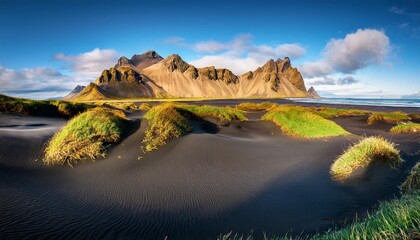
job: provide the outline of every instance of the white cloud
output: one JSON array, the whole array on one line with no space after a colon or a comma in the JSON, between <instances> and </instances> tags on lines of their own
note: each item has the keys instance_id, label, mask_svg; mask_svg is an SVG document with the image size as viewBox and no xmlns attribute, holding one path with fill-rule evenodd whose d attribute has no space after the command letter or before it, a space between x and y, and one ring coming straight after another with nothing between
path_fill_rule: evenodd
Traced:
<instances>
[{"instance_id":1,"label":"white cloud","mask_svg":"<svg viewBox=\"0 0 420 240\"><path fill-rule=\"evenodd\" d=\"M225 50L229 47L227 45L214 41L207 41L205 42L199 42L194 45L194 49L199 52L203 52L212 53L219 52L223 50Z\"/></svg>"},{"instance_id":2,"label":"white cloud","mask_svg":"<svg viewBox=\"0 0 420 240\"><path fill-rule=\"evenodd\" d=\"M61 96L65 93L67 93L74 88L74 83L69 76L64 75L58 71L54 69L44 67L26 68L17 71L12 69L5 68L4 66L0 66L0 92L3 93L15 96L25 97L37 99L38 98Z\"/></svg>"},{"instance_id":3,"label":"white cloud","mask_svg":"<svg viewBox=\"0 0 420 240\"><path fill-rule=\"evenodd\" d=\"M227 42L220 42L212 40L193 43L188 43L185 39L178 37L171 37L166 40L166 43L188 48L200 53L206 54L189 62L198 67L214 66L218 68L227 68L236 74L242 74L248 71L253 70L262 65L270 59L274 59L286 57L295 58L300 57L306 53L306 49L296 43L286 44L264 45L266 44L258 45L253 43L253 36L250 34L243 34Z\"/></svg>"},{"instance_id":4,"label":"white cloud","mask_svg":"<svg viewBox=\"0 0 420 240\"><path fill-rule=\"evenodd\" d=\"M304 77L311 78L322 76L324 76L332 73L332 66L330 66L327 62L323 61L318 61L316 62L307 62L305 63L301 66L299 68L300 71Z\"/></svg>"},{"instance_id":5,"label":"white cloud","mask_svg":"<svg viewBox=\"0 0 420 240\"><path fill-rule=\"evenodd\" d=\"M359 82L354 76L349 75L342 77L338 77L331 75L325 75L327 76L318 77L308 78L305 80L308 84L317 86L320 85L350 85L355 84Z\"/></svg>"},{"instance_id":6,"label":"white cloud","mask_svg":"<svg viewBox=\"0 0 420 240\"><path fill-rule=\"evenodd\" d=\"M383 63L388 55L390 48L390 43L389 39L384 32L374 29L358 29L355 33L347 34L344 39L331 39L323 50L322 59L314 62L306 62L300 67L302 74L306 77L318 77L327 75L334 72L345 73L353 73L370 65Z\"/></svg>"},{"instance_id":7,"label":"white cloud","mask_svg":"<svg viewBox=\"0 0 420 240\"><path fill-rule=\"evenodd\" d=\"M118 58L118 54L116 50L112 49L102 49L96 48L91 51L79 54L80 55L66 55L62 53L57 54L53 57L57 60L63 61L67 63L73 73L75 79L82 83L86 83L94 81L100 74L104 69L108 69L114 65Z\"/></svg>"},{"instance_id":8,"label":"white cloud","mask_svg":"<svg viewBox=\"0 0 420 240\"><path fill-rule=\"evenodd\" d=\"M233 73L238 75L257 68L262 65L262 62L254 58L250 57L241 58L236 56L233 54L226 53L228 54L213 55L205 56L195 60L189 62L196 67L201 67L214 66L218 68L226 68L232 71Z\"/></svg>"}]
</instances>

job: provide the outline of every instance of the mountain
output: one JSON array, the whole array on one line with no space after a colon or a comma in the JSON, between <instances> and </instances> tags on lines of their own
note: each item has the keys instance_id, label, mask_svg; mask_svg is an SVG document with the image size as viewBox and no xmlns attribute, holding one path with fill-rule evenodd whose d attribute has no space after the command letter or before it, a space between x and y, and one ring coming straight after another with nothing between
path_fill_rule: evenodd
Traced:
<instances>
[{"instance_id":1,"label":"mountain","mask_svg":"<svg viewBox=\"0 0 420 240\"><path fill-rule=\"evenodd\" d=\"M62 100L70 100L72 99L85 88L85 86L77 85L70 93L65 96L60 99Z\"/></svg>"},{"instance_id":2,"label":"mountain","mask_svg":"<svg viewBox=\"0 0 420 240\"><path fill-rule=\"evenodd\" d=\"M120 58L115 66L116 67L128 67L134 70L135 70L139 71L152 65L159 62L160 61L164 59L158 54L154 51L148 51L144 53L139 55L133 55L130 60L128 58L124 56Z\"/></svg>"},{"instance_id":3,"label":"mountain","mask_svg":"<svg viewBox=\"0 0 420 240\"><path fill-rule=\"evenodd\" d=\"M292 66L289 58L270 60L263 66L239 76L235 75L228 69L211 67L198 68L185 62L179 55L174 54L164 59L152 50L140 55L135 55L130 59L122 56L115 66L103 71L101 75L74 98L74 100L91 100L97 97L101 99L108 98L131 98L154 97L266 97L318 97L307 91L301 75L297 69Z\"/></svg>"},{"instance_id":4,"label":"mountain","mask_svg":"<svg viewBox=\"0 0 420 240\"><path fill-rule=\"evenodd\" d=\"M307 92L314 98L321 98L316 91L312 85Z\"/></svg>"}]
</instances>

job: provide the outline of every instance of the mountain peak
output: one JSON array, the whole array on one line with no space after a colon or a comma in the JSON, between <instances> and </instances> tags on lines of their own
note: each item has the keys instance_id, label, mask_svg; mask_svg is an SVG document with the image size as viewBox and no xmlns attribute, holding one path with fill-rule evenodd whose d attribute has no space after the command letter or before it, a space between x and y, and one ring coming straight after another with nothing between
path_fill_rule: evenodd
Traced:
<instances>
[{"instance_id":1,"label":"mountain peak","mask_svg":"<svg viewBox=\"0 0 420 240\"><path fill-rule=\"evenodd\" d=\"M125 66L129 65L133 65L133 64L127 57L123 56L119 58L117 64L114 66L117 67Z\"/></svg>"},{"instance_id":2,"label":"mountain peak","mask_svg":"<svg viewBox=\"0 0 420 240\"><path fill-rule=\"evenodd\" d=\"M141 55L147 56L153 58L163 58L153 50L148 50L150 51L145 52L142 54Z\"/></svg>"},{"instance_id":3,"label":"mountain peak","mask_svg":"<svg viewBox=\"0 0 420 240\"><path fill-rule=\"evenodd\" d=\"M70 100L72 99L78 94L85 88L85 86L77 85L70 93L65 96L66 97L61 98L61 100Z\"/></svg>"},{"instance_id":4,"label":"mountain peak","mask_svg":"<svg viewBox=\"0 0 420 240\"><path fill-rule=\"evenodd\" d=\"M182 72L182 73L186 71L190 66L190 65L183 60L178 54L172 54L165 59L164 58L163 63L167 68L168 66L169 70L173 72L173 71L178 70Z\"/></svg>"},{"instance_id":5,"label":"mountain peak","mask_svg":"<svg viewBox=\"0 0 420 240\"><path fill-rule=\"evenodd\" d=\"M312 85L308 90L307 92L313 97L316 98L320 98L320 97Z\"/></svg>"},{"instance_id":6,"label":"mountain peak","mask_svg":"<svg viewBox=\"0 0 420 240\"><path fill-rule=\"evenodd\" d=\"M282 72L284 72L290 68L291 68L291 63L289 58L287 57L286 57L282 60L279 59L276 61L278 65L278 69Z\"/></svg>"},{"instance_id":7,"label":"mountain peak","mask_svg":"<svg viewBox=\"0 0 420 240\"><path fill-rule=\"evenodd\" d=\"M163 58L153 50L151 50L138 55L136 54L132 56L130 60L132 64L138 68L140 70L148 67L162 60L163 60Z\"/></svg>"}]
</instances>

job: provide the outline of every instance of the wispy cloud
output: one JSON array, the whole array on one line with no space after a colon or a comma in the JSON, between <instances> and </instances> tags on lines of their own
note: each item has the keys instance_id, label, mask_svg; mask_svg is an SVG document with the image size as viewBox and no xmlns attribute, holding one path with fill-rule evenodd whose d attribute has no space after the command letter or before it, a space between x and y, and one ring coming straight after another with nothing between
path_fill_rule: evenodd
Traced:
<instances>
[{"instance_id":1,"label":"wispy cloud","mask_svg":"<svg viewBox=\"0 0 420 240\"><path fill-rule=\"evenodd\" d=\"M82 53L77 55L67 55L63 53L59 53L54 56L54 59L65 63L65 68L68 68L68 75L65 75L58 70L46 67L25 68L20 70L10 69L0 65L0 92L16 96L32 98L36 99L63 96L69 92L77 85L84 85L95 80L103 70L113 66L117 60L118 54L114 49L100 49L96 48L91 51Z\"/></svg>"},{"instance_id":2,"label":"wispy cloud","mask_svg":"<svg viewBox=\"0 0 420 240\"><path fill-rule=\"evenodd\" d=\"M309 78L325 76L334 73L353 73L370 65L379 64L383 63L387 56L390 50L390 43L389 39L383 31L372 29L359 29L354 33L348 34L342 39L331 39L323 50L321 59L313 62L305 62L300 68L303 75Z\"/></svg>"},{"instance_id":3,"label":"wispy cloud","mask_svg":"<svg viewBox=\"0 0 420 240\"><path fill-rule=\"evenodd\" d=\"M103 70L108 68L114 65L118 58L118 52L113 49L102 49L96 48L91 51L82 53L77 55L67 55L63 53L59 53L54 56L54 59L64 62L68 68L72 71L74 79L79 82L85 84L94 81L100 74Z\"/></svg>"},{"instance_id":4,"label":"wispy cloud","mask_svg":"<svg viewBox=\"0 0 420 240\"><path fill-rule=\"evenodd\" d=\"M412 12L408 11L407 12L405 8L400 8L396 6L394 6L387 10L394 14L401 15L399 16L404 16L407 18L403 19L407 22L404 22L399 25L400 29L401 29L409 33L411 37L416 39L420 39L420 25L418 21L420 18L420 13L416 12Z\"/></svg>"},{"instance_id":5,"label":"wispy cloud","mask_svg":"<svg viewBox=\"0 0 420 240\"><path fill-rule=\"evenodd\" d=\"M339 77L337 78L332 75L328 75L326 76L310 78L306 80L308 84L316 86L323 85L339 85L341 86L346 85L350 85L354 84L359 83L359 79L358 81L354 76L348 75L349 76Z\"/></svg>"},{"instance_id":6,"label":"wispy cloud","mask_svg":"<svg viewBox=\"0 0 420 240\"><path fill-rule=\"evenodd\" d=\"M396 6L392 6L392 7L388 9L388 11L395 14L408 16L414 18L420 17L420 13L412 12L407 12L405 8L401 8Z\"/></svg>"},{"instance_id":7,"label":"wispy cloud","mask_svg":"<svg viewBox=\"0 0 420 240\"><path fill-rule=\"evenodd\" d=\"M47 96L51 97L60 96L74 87L74 84L70 77L63 74L57 70L45 67L26 68L19 70L13 70L0 65L0 92L17 96L33 98L35 99Z\"/></svg>"},{"instance_id":8,"label":"wispy cloud","mask_svg":"<svg viewBox=\"0 0 420 240\"><path fill-rule=\"evenodd\" d=\"M306 49L299 44L295 43L269 45L265 44L254 44L252 34L242 34L231 40L232 41L223 42L212 40L195 42L191 43L180 37L170 37L164 42L177 46L191 49L202 55L196 59L189 62L198 67L215 66L219 68L228 68L236 74L241 74L251 70L253 70L262 65L271 58L273 59L282 58L286 56L292 58L297 58L302 56L306 53Z\"/></svg>"}]
</instances>

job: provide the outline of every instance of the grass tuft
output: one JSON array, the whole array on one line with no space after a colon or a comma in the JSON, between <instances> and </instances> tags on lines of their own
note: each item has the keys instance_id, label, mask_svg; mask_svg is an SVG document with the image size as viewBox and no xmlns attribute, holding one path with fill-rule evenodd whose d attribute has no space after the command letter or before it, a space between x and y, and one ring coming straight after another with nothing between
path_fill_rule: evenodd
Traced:
<instances>
[{"instance_id":1,"label":"grass tuft","mask_svg":"<svg viewBox=\"0 0 420 240\"><path fill-rule=\"evenodd\" d=\"M10 97L5 95L0 94L0 112L9 113L16 113L32 115L45 116L53 116L51 117L60 116L70 118L79 114L83 112L92 107L90 104L78 103L58 100L50 101L34 100L19 98Z\"/></svg>"},{"instance_id":2,"label":"grass tuft","mask_svg":"<svg viewBox=\"0 0 420 240\"><path fill-rule=\"evenodd\" d=\"M404 123L397 125L390 129L390 132L393 134L410 133L420 133L420 124L418 123Z\"/></svg>"},{"instance_id":3,"label":"grass tuft","mask_svg":"<svg viewBox=\"0 0 420 240\"><path fill-rule=\"evenodd\" d=\"M297 137L306 138L318 138L336 136L350 134L341 127L335 123L320 116L302 107L296 106L283 105L283 106L274 107L267 113L262 117L262 120L269 120L280 126L282 131L286 134Z\"/></svg>"},{"instance_id":4,"label":"grass tuft","mask_svg":"<svg viewBox=\"0 0 420 240\"><path fill-rule=\"evenodd\" d=\"M193 116L198 118L211 117L216 118L223 122L229 122L233 120L239 120L243 121L247 120L243 114L239 110L228 107L198 106L195 105L179 104L168 102L151 108L146 114L145 117L148 121L148 127L145 132L145 136L143 140L145 144L145 151L148 152L158 149L158 147L165 145L168 140L172 138L178 137L192 129L192 127L188 124L187 117Z\"/></svg>"},{"instance_id":5,"label":"grass tuft","mask_svg":"<svg viewBox=\"0 0 420 240\"><path fill-rule=\"evenodd\" d=\"M201 106L195 105L180 104L175 106L177 109L184 114L191 114L197 117L202 118L208 117L215 118L221 121L222 122L230 122L233 120L246 121L248 120L243 114L241 111L235 108L232 108L228 106L226 107L220 107L205 105Z\"/></svg>"},{"instance_id":6,"label":"grass tuft","mask_svg":"<svg viewBox=\"0 0 420 240\"><path fill-rule=\"evenodd\" d=\"M151 109L152 108L151 104L147 103L143 103L137 108L143 111L147 111Z\"/></svg>"},{"instance_id":7,"label":"grass tuft","mask_svg":"<svg viewBox=\"0 0 420 240\"><path fill-rule=\"evenodd\" d=\"M71 166L81 160L89 159L95 159L99 157L105 157L105 143L113 143L119 140L123 130L123 124L125 120L125 115L122 111L100 108L94 108L77 116L69 121L65 127L54 135L47 145L45 152L44 163L48 165L62 165L67 164Z\"/></svg>"},{"instance_id":8,"label":"grass tuft","mask_svg":"<svg viewBox=\"0 0 420 240\"><path fill-rule=\"evenodd\" d=\"M402 112L393 112L389 113L377 112L378 113L374 113L368 118L367 123L370 125L374 124L376 122L382 122L394 124L399 123L405 121L409 121L410 119L410 117L406 114Z\"/></svg>"},{"instance_id":9,"label":"grass tuft","mask_svg":"<svg viewBox=\"0 0 420 240\"><path fill-rule=\"evenodd\" d=\"M420 192L420 162L417 162L415 166L412 169L409 175L402 185L401 184L401 189L405 192L411 192L417 190L419 190Z\"/></svg>"},{"instance_id":10,"label":"grass tuft","mask_svg":"<svg viewBox=\"0 0 420 240\"><path fill-rule=\"evenodd\" d=\"M338 117L345 117L358 116L362 116L370 114L370 112L369 111L354 109L345 109L335 108L325 107L322 107L318 108L310 108L311 111L320 116L328 119Z\"/></svg>"},{"instance_id":11,"label":"grass tuft","mask_svg":"<svg viewBox=\"0 0 420 240\"><path fill-rule=\"evenodd\" d=\"M257 103L253 103L247 102L245 103L241 103L236 106L237 109L244 111L267 111L274 107L275 106L277 106L277 104L269 102Z\"/></svg>"},{"instance_id":12,"label":"grass tuft","mask_svg":"<svg viewBox=\"0 0 420 240\"><path fill-rule=\"evenodd\" d=\"M365 220L358 222L356 222L342 229L329 232L325 234L312 237L312 239L321 240L355 239L378 239L401 240L418 239L414 236L419 236L420 220L420 192L419 191L403 195L400 199L396 199L386 202L382 202L379 206L377 211L370 215Z\"/></svg>"},{"instance_id":13,"label":"grass tuft","mask_svg":"<svg viewBox=\"0 0 420 240\"><path fill-rule=\"evenodd\" d=\"M142 142L146 144L145 151L148 152L155 150L159 147L164 145L169 139L181 136L183 134L191 130L191 126L188 124L187 119L178 112L175 103L166 103L159 105L152 108L145 114L145 117L148 121L148 127L145 132L145 136Z\"/></svg>"},{"instance_id":14,"label":"grass tuft","mask_svg":"<svg viewBox=\"0 0 420 240\"><path fill-rule=\"evenodd\" d=\"M420 119L420 113L411 113L407 115L413 120L417 120Z\"/></svg>"},{"instance_id":15,"label":"grass tuft","mask_svg":"<svg viewBox=\"0 0 420 240\"><path fill-rule=\"evenodd\" d=\"M82 103L71 102L65 101L53 101L52 104L57 107L58 111L58 113L62 116L69 118L71 118L81 113L86 111L92 107L93 106Z\"/></svg>"},{"instance_id":16,"label":"grass tuft","mask_svg":"<svg viewBox=\"0 0 420 240\"><path fill-rule=\"evenodd\" d=\"M405 194L399 199L394 199L389 201L385 201L380 203L377 210L373 213L368 215L365 220L355 222L341 229L333 230L329 230L328 232L321 234L301 236L297 237L281 236L263 237L267 240L330 240L380 240L384 239L391 240L409 240L418 239L420 226L420 191L413 191L413 192ZM231 233L217 238L221 240L244 240L253 239L252 236L235 235Z\"/></svg>"},{"instance_id":17,"label":"grass tuft","mask_svg":"<svg viewBox=\"0 0 420 240\"><path fill-rule=\"evenodd\" d=\"M370 137L364 139L358 143L346 150L332 165L330 171L332 175L333 179L341 181L347 179L355 170L359 168L368 166L372 162L376 160L380 160L384 161L388 163L392 166L397 166L402 163L403 160L400 158L399 151L396 149L394 144L388 141L381 137Z\"/></svg>"}]
</instances>

